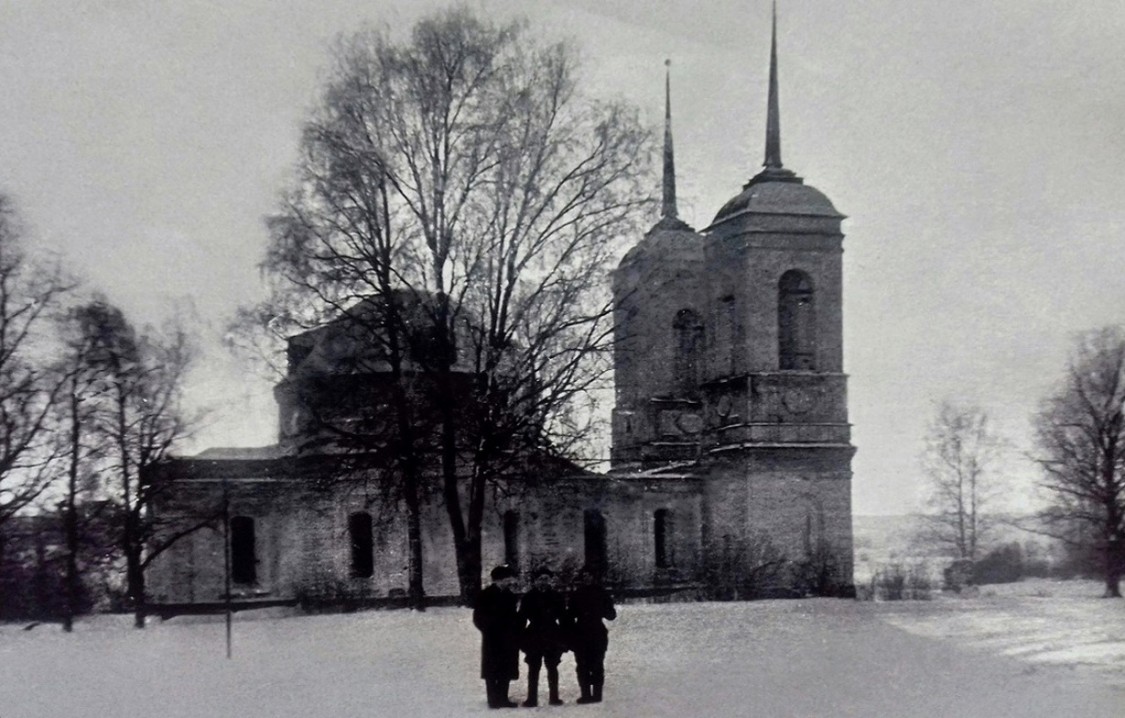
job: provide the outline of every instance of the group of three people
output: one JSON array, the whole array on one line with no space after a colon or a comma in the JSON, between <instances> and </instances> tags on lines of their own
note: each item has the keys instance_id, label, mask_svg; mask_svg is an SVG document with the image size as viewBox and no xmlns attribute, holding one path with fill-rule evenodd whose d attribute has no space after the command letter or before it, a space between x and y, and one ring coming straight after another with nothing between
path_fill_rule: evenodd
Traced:
<instances>
[{"instance_id":1,"label":"group of three people","mask_svg":"<svg viewBox=\"0 0 1125 718\"><path fill-rule=\"evenodd\" d=\"M517 707L508 697L509 682L519 677L519 651L523 650L528 668L528 691L523 706L538 706L538 684L541 667L546 666L550 705L559 705L558 668L563 652L573 650L581 697L577 703L601 702L604 681L604 658L608 644L608 632L602 621L615 619L616 611L611 596L598 582L594 572L584 567L579 574L577 587L565 596L556 590L553 572L547 568L539 568L533 574L531 589L520 598L513 591L519 580L516 572L508 566L499 566L491 571L492 583L481 592L474 608L473 619L482 636L481 677L485 680L489 708Z\"/></svg>"}]
</instances>

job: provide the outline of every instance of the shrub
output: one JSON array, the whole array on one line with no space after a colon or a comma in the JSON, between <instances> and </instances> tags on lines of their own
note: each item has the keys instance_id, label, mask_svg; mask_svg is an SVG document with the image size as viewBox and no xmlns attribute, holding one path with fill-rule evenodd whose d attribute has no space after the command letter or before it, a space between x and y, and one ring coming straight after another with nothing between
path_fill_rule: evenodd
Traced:
<instances>
[{"instance_id":1,"label":"shrub","mask_svg":"<svg viewBox=\"0 0 1125 718\"><path fill-rule=\"evenodd\" d=\"M351 611L371 605L377 594L365 581L342 579L317 572L311 579L293 586L293 594L302 610L310 612L329 607L346 611Z\"/></svg>"},{"instance_id":2,"label":"shrub","mask_svg":"<svg viewBox=\"0 0 1125 718\"><path fill-rule=\"evenodd\" d=\"M844 582L841 578L843 562L839 553L828 541L820 540L810 549L803 561L794 563L792 567L794 572L793 584L797 592L806 596L841 596L844 589Z\"/></svg>"},{"instance_id":3,"label":"shrub","mask_svg":"<svg viewBox=\"0 0 1125 718\"><path fill-rule=\"evenodd\" d=\"M783 554L763 531L745 538L729 535L723 536L723 549L721 559L709 567L712 575L710 598L714 600L742 600L781 596L786 595L785 588L791 566Z\"/></svg>"},{"instance_id":4,"label":"shrub","mask_svg":"<svg viewBox=\"0 0 1125 718\"><path fill-rule=\"evenodd\" d=\"M973 584L973 561L966 559L960 559L954 561L943 570L943 590L957 593L961 593L964 588Z\"/></svg>"},{"instance_id":5,"label":"shrub","mask_svg":"<svg viewBox=\"0 0 1125 718\"><path fill-rule=\"evenodd\" d=\"M1044 558L1036 559L1024 559L1022 566L1022 577L1045 578L1051 577L1051 567L1049 561Z\"/></svg>"},{"instance_id":6,"label":"shrub","mask_svg":"<svg viewBox=\"0 0 1125 718\"><path fill-rule=\"evenodd\" d=\"M1062 543L1061 550L1062 554L1058 561L1051 567L1050 573L1052 577L1062 579L1087 578L1100 578L1102 574L1102 564L1101 557L1095 548L1089 545L1072 543Z\"/></svg>"},{"instance_id":7,"label":"shrub","mask_svg":"<svg viewBox=\"0 0 1125 718\"><path fill-rule=\"evenodd\" d=\"M932 596L932 583L929 568L925 563L917 563L910 567L907 577L907 588L910 598L914 600L930 600Z\"/></svg>"},{"instance_id":8,"label":"shrub","mask_svg":"<svg viewBox=\"0 0 1125 718\"><path fill-rule=\"evenodd\" d=\"M973 565L972 579L975 584L980 585L1017 582L1023 577L1023 568L1022 551L1019 544L1014 542L997 547L991 551Z\"/></svg>"},{"instance_id":9,"label":"shrub","mask_svg":"<svg viewBox=\"0 0 1125 718\"><path fill-rule=\"evenodd\" d=\"M872 578L869 593L873 599L890 601L909 600L927 600L931 598L932 584L927 566L923 563L917 563L909 566L899 563L893 563L876 572Z\"/></svg>"}]
</instances>

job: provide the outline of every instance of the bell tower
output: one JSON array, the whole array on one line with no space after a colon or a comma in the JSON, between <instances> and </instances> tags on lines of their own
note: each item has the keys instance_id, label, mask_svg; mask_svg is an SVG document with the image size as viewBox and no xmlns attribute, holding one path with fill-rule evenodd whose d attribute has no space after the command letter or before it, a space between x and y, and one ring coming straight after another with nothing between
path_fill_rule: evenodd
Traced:
<instances>
[{"instance_id":1,"label":"bell tower","mask_svg":"<svg viewBox=\"0 0 1125 718\"><path fill-rule=\"evenodd\" d=\"M747 182L740 193L725 204L703 233L708 238L706 263L710 275L708 304L712 307L714 336L707 394L715 412L709 424L717 429L713 441L717 448L767 445L836 447L850 451L842 341L842 216L822 193L782 164L778 75L776 17L774 13L771 42L765 155L762 169Z\"/></svg>"},{"instance_id":2,"label":"bell tower","mask_svg":"<svg viewBox=\"0 0 1125 718\"><path fill-rule=\"evenodd\" d=\"M825 595L852 592L851 445L843 355L842 215L827 197L782 163L776 7L772 19L764 162L705 229L696 232L677 217L672 153L670 99L667 86L662 217L614 271L616 405L614 410L612 464L615 472L642 472L647 480L691 476L701 491L702 557L707 574L738 596L744 590L758 595L763 587L748 588L756 555L784 556L787 576L776 576L778 583Z\"/></svg>"},{"instance_id":3,"label":"bell tower","mask_svg":"<svg viewBox=\"0 0 1125 718\"><path fill-rule=\"evenodd\" d=\"M704 387L707 459L704 544L711 572L724 573L732 555L768 545L785 555L796 572L790 583L817 582L804 588L820 594L852 594L851 459L855 450L851 444L847 405L847 378L843 370L842 258L843 250L842 215L824 195L782 164L776 6L772 23L764 165L718 213L706 229L707 304L711 310L712 341L709 372ZM731 581L741 580L735 568Z\"/></svg>"},{"instance_id":4,"label":"bell tower","mask_svg":"<svg viewBox=\"0 0 1125 718\"><path fill-rule=\"evenodd\" d=\"M705 238L678 217L672 134L670 61L666 61L665 108L661 218L626 255L613 274L615 340L614 349L615 402L611 459L614 468L643 468L699 457L703 427L703 384L707 368L707 350L705 272Z\"/></svg>"}]
</instances>

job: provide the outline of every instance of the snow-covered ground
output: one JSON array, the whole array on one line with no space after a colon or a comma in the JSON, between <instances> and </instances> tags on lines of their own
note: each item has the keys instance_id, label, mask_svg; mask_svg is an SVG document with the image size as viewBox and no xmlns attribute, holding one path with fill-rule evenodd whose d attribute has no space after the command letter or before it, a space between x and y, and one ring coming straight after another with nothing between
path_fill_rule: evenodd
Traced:
<instances>
[{"instance_id":1,"label":"snow-covered ground","mask_svg":"<svg viewBox=\"0 0 1125 718\"><path fill-rule=\"evenodd\" d=\"M1103 587L1099 582L1029 579L1019 583L982 586L965 599L942 596L940 600L907 604L882 604L883 616L889 623L918 635L947 639L959 645L1020 659L1031 672L1044 667L1061 667L1125 689L1125 600L1101 598ZM1125 704L1120 715L1125 716Z\"/></svg>"},{"instance_id":2,"label":"snow-covered ground","mask_svg":"<svg viewBox=\"0 0 1125 718\"><path fill-rule=\"evenodd\" d=\"M1125 716L1125 602L1099 599L1095 583L1045 584L983 590L979 597L890 604L821 599L812 600L622 606L612 627L605 703L578 707L571 656L563 660L563 706L535 709L556 715L809 717L813 716L1110 717ZM487 714L478 673L477 636L467 611L449 608L417 613L397 611L311 616L263 612L235 615L233 659L225 658L225 630L221 616L153 621L146 631L131 630L129 617L101 616L82 622L70 636L53 627L0 626L0 718L34 718L123 716L173 718L452 716ZM514 684L512 696L522 698L523 684Z\"/></svg>"}]
</instances>

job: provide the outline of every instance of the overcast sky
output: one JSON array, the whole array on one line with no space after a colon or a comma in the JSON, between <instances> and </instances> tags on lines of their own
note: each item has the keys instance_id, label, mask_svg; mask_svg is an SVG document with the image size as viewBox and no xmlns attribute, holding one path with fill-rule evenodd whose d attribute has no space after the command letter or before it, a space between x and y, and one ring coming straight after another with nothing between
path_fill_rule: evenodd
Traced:
<instances>
[{"instance_id":1,"label":"overcast sky","mask_svg":"<svg viewBox=\"0 0 1125 718\"><path fill-rule=\"evenodd\" d=\"M939 400L975 400L989 410L1014 443L1013 473L1035 475L1019 454L1029 447L1029 416L1061 375L1075 332L1125 320L1125 50L1125 2L1089 0L1074 6L1043 0L779 1L781 123L784 163L829 196L845 220L845 356L856 457L853 496L857 514L910 511L918 496L921 438ZM189 389L194 402L214 404L217 410L193 447L270 444L276 423L270 387L241 369L216 343L220 330L236 307L259 296L257 269L267 239L261 217L271 212L295 158L300 123L313 104L332 38L368 22L406 29L422 11L442 3L413 0L83 0L5 0L0 3L0 190L14 196L37 246L56 248L138 321L157 320L171 301L191 300L210 328L207 359ZM590 92L628 97L656 128L662 119L663 59L673 60L673 104L681 216L702 228L762 162L770 10L767 0L584 0L507 2L480 0L469 5L502 16L522 11L540 31L573 37L583 49Z\"/></svg>"}]
</instances>

